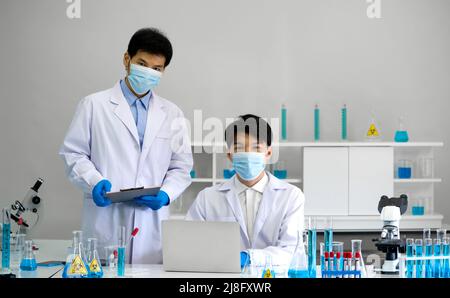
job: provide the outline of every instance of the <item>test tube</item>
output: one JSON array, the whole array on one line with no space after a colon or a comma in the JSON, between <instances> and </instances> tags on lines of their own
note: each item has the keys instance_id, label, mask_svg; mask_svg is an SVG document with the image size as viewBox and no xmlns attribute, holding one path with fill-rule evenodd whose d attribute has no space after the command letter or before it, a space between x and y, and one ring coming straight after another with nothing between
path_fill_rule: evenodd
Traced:
<instances>
[{"instance_id":1,"label":"test tube","mask_svg":"<svg viewBox=\"0 0 450 298\"><path fill-rule=\"evenodd\" d=\"M416 257L422 257L423 255L423 240L421 239L416 239L415 242L415 253ZM423 276L423 261L421 260L416 260L416 278L422 278Z\"/></svg>"},{"instance_id":2,"label":"test tube","mask_svg":"<svg viewBox=\"0 0 450 298\"><path fill-rule=\"evenodd\" d=\"M343 269L338 269L341 267L340 264L341 260L340 259L343 253L343 249L344 243L342 242L333 242L332 245L333 257L334 255L333 264L333 270L335 271L339 271ZM341 277L338 272L336 272L336 277Z\"/></svg>"},{"instance_id":3,"label":"test tube","mask_svg":"<svg viewBox=\"0 0 450 298\"><path fill-rule=\"evenodd\" d=\"M410 238L406 239L406 256L409 257L413 257L414 255L414 239ZM406 263L406 277L408 278L412 278L413 276L413 271L414 261L412 260L407 260Z\"/></svg>"},{"instance_id":4,"label":"test tube","mask_svg":"<svg viewBox=\"0 0 450 298\"><path fill-rule=\"evenodd\" d=\"M427 257L431 257L433 254L433 243L431 238L426 238L425 241L425 256ZM425 277L428 278L434 277L433 276L433 272L432 261L430 260L426 260L425 263Z\"/></svg>"},{"instance_id":5,"label":"test tube","mask_svg":"<svg viewBox=\"0 0 450 298\"><path fill-rule=\"evenodd\" d=\"M431 229L429 228L424 228L423 231L423 241L425 241L425 239L429 239L433 238L431 236Z\"/></svg>"},{"instance_id":6,"label":"test tube","mask_svg":"<svg viewBox=\"0 0 450 298\"><path fill-rule=\"evenodd\" d=\"M330 252L332 251L333 233L333 222L332 217L327 217L325 218L324 233L325 251Z\"/></svg>"},{"instance_id":7,"label":"test tube","mask_svg":"<svg viewBox=\"0 0 450 298\"><path fill-rule=\"evenodd\" d=\"M309 217L308 220L308 265L309 277L311 278L315 278L316 276L316 264L317 236L316 223L316 219L312 217Z\"/></svg>"},{"instance_id":8,"label":"test tube","mask_svg":"<svg viewBox=\"0 0 450 298\"><path fill-rule=\"evenodd\" d=\"M325 251L324 254L324 271L322 271L326 274L322 274L322 278L325 277L330 277L329 272L331 269L329 268L329 264L330 252Z\"/></svg>"},{"instance_id":9,"label":"test tube","mask_svg":"<svg viewBox=\"0 0 450 298\"><path fill-rule=\"evenodd\" d=\"M125 226L121 226L120 231L119 237L118 256L117 275L121 277L125 276L125 256L126 238L126 230Z\"/></svg>"},{"instance_id":10,"label":"test tube","mask_svg":"<svg viewBox=\"0 0 450 298\"><path fill-rule=\"evenodd\" d=\"M441 259L435 259L434 262L434 267L433 276L434 278L438 278L441 277ZM440 257L441 255L441 240L439 239L435 239L433 240L434 252L434 256L436 257Z\"/></svg>"},{"instance_id":11,"label":"test tube","mask_svg":"<svg viewBox=\"0 0 450 298\"><path fill-rule=\"evenodd\" d=\"M3 216L2 223L2 271L5 272L9 272L10 268L10 235L11 231L10 212L6 207L2 211L2 218Z\"/></svg>"},{"instance_id":12,"label":"test tube","mask_svg":"<svg viewBox=\"0 0 450 298\"><path fill-rule=\"evenodd\" d=\"M439 229L437 229L436 232L437 237L435 237L441 241L442 244L444 237L445 239L447 230L443 228Z\"/></svg>"},{"instance_id":13,"label":"test tube","mask_svg":"<svg viewBox=\"0 0 450 298\"><path fill-rule=\"evenodd\" d=\"M319 250L320 256L320 263L321 273L321 277L324 278L325 276L324 272L326 271L325 251L324 246L325 246L323 242L321 242L320 245L320 252Z\"/></svg>"},{"instance_id":14,"label":"test tube","mask_svg":"<svg viewBox=\"0 0 450 298\"><path fill-rule=\"evenodd\" d=\"M448 237L444 237L443 242L443 255L444 257L449 257L450 255L450 238ZM447 258L448 259L444 259L443 269L443 273L442 277L447 278L449 278L450 276L450 260Z\"/></svg>"}]
</instances>

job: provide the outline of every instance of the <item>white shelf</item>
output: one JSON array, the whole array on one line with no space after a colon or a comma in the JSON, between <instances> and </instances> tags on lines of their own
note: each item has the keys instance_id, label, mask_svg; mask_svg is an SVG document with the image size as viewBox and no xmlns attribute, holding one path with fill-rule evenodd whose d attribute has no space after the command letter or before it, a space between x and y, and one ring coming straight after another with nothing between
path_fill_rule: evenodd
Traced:
<instances>
[{"instance_id":1,"label":"white shelf","mask_svg":"<svg viewBox=\"0 0 450 298\"><path fill-rule=\"evenodd\" d=\"M381 220L380 215L370 215L366 216L332 216L333 220L333 230L343 232L366 231L375 231L380 232L382 228L383 223ZM437 214L425 215L419 216L407 215L403 215L400 221L400 230L421 230L424 228L430 228L432 229L441 228L442 225L443 215ZM319 225L324 220L320 220L324 216L312 216L317 218L318 229L324 229ZM307 217L310 215L304 215Z\"/></svg>"},{"instance_id":2,"label":"white shelf","mask_svg":"<svg viewBox=\"0 0 450 298\"><path fill-rule=\"evenodd\" d=\"M213 183L214 181L217 182L224 182L229 179L222 178L218 178L214 180L215 179L209 178L193 178L192 181L194 183ZM302 181L302 179L289 178L287 179L280 179L288 183L301 183Z\"/></svg>"},{"instance_id":3,"label":"white shelf","mask_svg":"<svg viewBox=\"0 0 450 298\"><path fill-rule=\"evenodd\" d=\"M442 179L440 178L414 178L412 179L394 179L394 183L404 184L413 183L438 183L442 182Z\"/></svg>"},{"instance_id":4,"label":"white shelf","mask_svg":"<svg viewBox=\"0 0 450 298\"><path fill-rule=\"evenodd\" d=\"M392 147L443 147L445 143L441 142L407 142L403 143L393 142L336 142L325 142L320 141L316 142L285 142L273 143L272 146L287 147L353 147L359 147L363 146L372 147L381 147L385 146ZM225 147L227 143L223 142L211 143L193 142L190 144L194 147Z\"/></svg>"}]
</instances>

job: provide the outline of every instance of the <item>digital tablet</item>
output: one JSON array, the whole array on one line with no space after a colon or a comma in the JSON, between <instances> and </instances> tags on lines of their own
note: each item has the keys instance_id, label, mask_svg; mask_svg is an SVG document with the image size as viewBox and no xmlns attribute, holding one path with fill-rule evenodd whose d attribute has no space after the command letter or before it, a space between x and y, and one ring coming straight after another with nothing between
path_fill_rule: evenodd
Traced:
<instances>
[{"instance_id":1,"label":"digital tablet","mask_svg":"<svg viewBox=\"0 0 450 298\"><path fill-rule=\"evenodd\" d=\"M151 187L147 188L141 187L137 187L139 188L122 189L118 192L110 192L106 193L106 197L110 199L113 203L117 203L131 201L135 198L143 196L155 196L159 193L160 187Z\"/></svg>"}]
</instances>

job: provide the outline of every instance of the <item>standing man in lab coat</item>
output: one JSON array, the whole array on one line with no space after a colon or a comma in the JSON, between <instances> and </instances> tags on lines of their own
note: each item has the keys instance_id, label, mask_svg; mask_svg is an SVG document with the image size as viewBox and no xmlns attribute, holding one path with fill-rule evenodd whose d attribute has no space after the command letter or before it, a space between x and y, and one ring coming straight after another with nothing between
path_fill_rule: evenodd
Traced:
<instances>
[{"instance_id":1,"label":"standing man in lab coat","mask_svg":"<svg viewBox=\"0 0 450 298\"><path fill-rule=\"evenodd\" d=\"M193 163L188 132L182 111L173 103L157 95L154 90L172 57L172 46L166 36L155 28L145 28L136 32L131 39L123 59L126 76L120 80L110 89L89 95L80 101L71 124L59 153L65 164L69 180L84 192L82 226L85 238L94 237L98 239L101 253L103 246L117 244L120 226L126 226L127 235L131 235L133 228L139 228L139 232L127 247L127 262L132 263L162 263L161 236L161 221L169 217L169 204L176 199L191 183L190 173ZM143 186L162 186L157 196L141 196L129 202L112 204L104 193Z\"/></svg>"},{"instance_id":2,"label":"standing man in lab coat","mask_svg":"<svg viewBox=\"0 0 450 298\"><path fill-rule=\"evenodd\" d=\"M188 212L186 219L191 220L214 221L236 221L240 224L241 246L241 267L250 260L253 265L264 265L267 256L271 256L273 265L289 265L293 253L298 240L302 242L302 235L304 223L304 195L300 189L277 178L265 171L265 166L272 154L272 133L270 125L258 116L248 114L241 116L226 128L225 137L228 149L228 157L232 163L236 173L233 177L225 182L205 189L200 192Z\"/></svg>"}]
</instances>

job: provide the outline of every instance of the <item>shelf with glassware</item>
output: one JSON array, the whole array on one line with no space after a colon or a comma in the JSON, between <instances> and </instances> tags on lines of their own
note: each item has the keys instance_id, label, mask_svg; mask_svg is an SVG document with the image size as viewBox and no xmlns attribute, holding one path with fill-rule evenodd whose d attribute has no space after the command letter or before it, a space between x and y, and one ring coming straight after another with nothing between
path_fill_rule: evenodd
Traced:
<instances>
[{"instance_id":1,"label":"shelf with glassware","mask_svg":"<svg viewBox=\"0 0 450 298\"><path fill-rule=\"evenodd\" d=\"M402 217L401 228L413 230L425 227L436 228L442 225L443 215L434 213L434 185L443 181L434 176L434 148L443 146L443 142L409 142L405 143L387 142L282 142L273 144L274 150L278 150L279 162L268 166L268 171L289 183L295 184L303 189L303 149L307 147L393 147L394 151L393 180L394 195L407 194L409 198L409 212ZM226 157L226 147L224 143L197 143L193 142L192 147L194 158L194 168L191 174L193 182L178 204L184 207L174 206L172 218L182 218L200 190L205 187L214 185L225 181L233 175L231 164ZM379 230L379 215L355 214L349 214L342 216L334 216L337 230ZM409 166L408 161L412 163L409 176L407 167Z\"/></svg>"}]
</instances>

